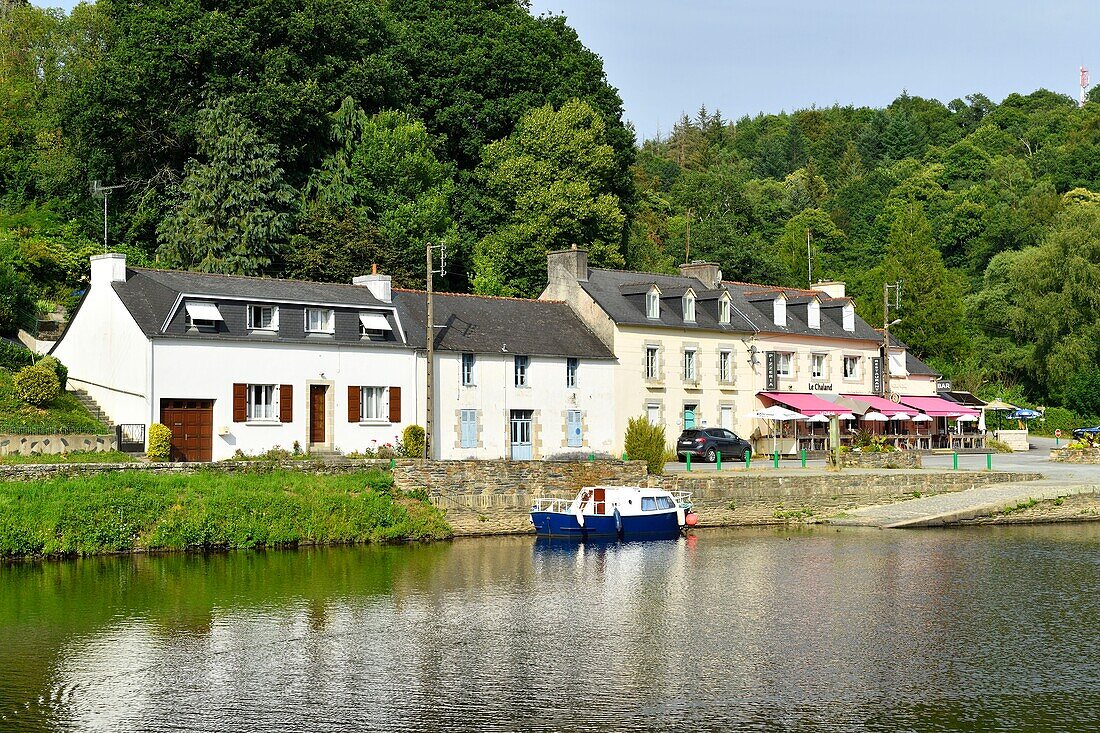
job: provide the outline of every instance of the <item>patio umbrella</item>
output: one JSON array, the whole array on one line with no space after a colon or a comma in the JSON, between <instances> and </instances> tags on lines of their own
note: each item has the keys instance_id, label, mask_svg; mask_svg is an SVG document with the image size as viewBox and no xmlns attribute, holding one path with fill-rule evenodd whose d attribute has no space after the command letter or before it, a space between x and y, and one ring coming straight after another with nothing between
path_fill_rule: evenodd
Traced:
<instances>
[{"instance_id":1,"label":"patio umbrella","mask_svg":"<svg viewBox=\"0 0 1100 733\"><path fill-rule=\"evenodd\" d=\"M807 423L828 423L830 420L830 416L823 414L818 414L807 419Z\"/></svg>"},{"instance_id":2,"label":"patio umbrella","mask_svg":"<svg viewBox=\"0 0 1100 733\"><path fill-rule=\"evenodd\" d=\"M802 414L782 407L778 405L773 406L760 410L754 413L754 417L772 422L780 422L806 420L806 416ZM774 429L772 429L773 445L773 456L777 449L777 437Z\"/></svg>"},{"instance_id":3,"label":"patio umbrella","mask_svg":"<svg viewBox=\"0 0 1100 733\"><path fill-rule=\"evenodd\" d=\"M899 421L903 421L911 419L911 417L908 413L900 412L896 413L889 418L890 420Z\"/></svg>"},{"instance_id":4,"label":"patio umbrella","mask_svg":"<svg viewBox=\"0 0 1100 733\"><path fill-rule=\"evenodd\" d=\"M974 422L978 421L978 418L972 415L967 414L963 414L958 416L955 418L957 422Z\"/></svg>"},{"instance_id":5,"label":"patio umbrella","mask_svg":"<svg viewBox=\"0 0 1100 733\"><path fill-rule=\"evenodd\" d=\"M837 416L841 420L855 420L856 416L852 413L848 412L849 413L843 413Z\"/></svg>"},{"instance_id":6,"label":"patio umbrella","mask_svg":"<svg viewBox=\"0 0 1100 733\"><path fill-rule=\"evenodd\" d=\"M912 418L913 422L930 422L935 419L925 413L921 413L916 415Z\"/></svg>"},{"instance_id":7,"label":"patio umbrella","mask_svg":"<svg viewBox=\"0 0 1100 733\"><path fill-rule=\"evenodd\" d=\"M1012 411L1020 409L998 398L986 404L983 409L983 419L985 416L985 411L990 410L1000 413L1007 411ZM1001 427L1003 418L998 413L998 428Z\"/></svg>"},{"instance_id":8,"label":"patio umbrella","mask_svg":"<svg viewBox=\"0 0 1100 733\"><path fill-rule=\"evenodd\" d=\"M882 413L874 412L869 412L862 416L862 420L873 422L886 422L890 419Z\"/></svg>"},{"instance_id":9,"label":"patio umbrella","mask_svg":"<svg viewBox=\"0 0 1100 733\"><path fill-rule=\"evenodd\" d=\"M1009 413L1006 417L1011 420L1029 420L1037 418L1042 415L1037 411L1025 408L1019 408Z\"/></svg>"}]
</instances>

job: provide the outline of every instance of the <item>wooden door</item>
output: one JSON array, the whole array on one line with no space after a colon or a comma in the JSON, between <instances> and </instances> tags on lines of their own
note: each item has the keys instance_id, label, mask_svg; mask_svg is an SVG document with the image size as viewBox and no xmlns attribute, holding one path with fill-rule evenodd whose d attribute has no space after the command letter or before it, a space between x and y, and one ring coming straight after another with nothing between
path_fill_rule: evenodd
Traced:
<instances>
[{"instance_id":1,"label":"wooden door","mask_svg":"<svg viewBox=\"0 0 1100 733\"><path fill-rule=\"evenodd\" d=\"M310 395L309 406L310 410L309 429L309 441L316 444L326 442L326 393L327 387L323 385L310 385Z\"/></svg>"},{"instance_id":2,"label":"wooden door","mask_svg":"<svg viewBox=\"0 0 1100 733\"><path fill-rule=\"evenodd\" d=\"M171 459L181 461L212 461L213 400L195 400L163 399L161 403L161 422L169 427L172 433L171 448Z\"/></svg>"}]
</instances>

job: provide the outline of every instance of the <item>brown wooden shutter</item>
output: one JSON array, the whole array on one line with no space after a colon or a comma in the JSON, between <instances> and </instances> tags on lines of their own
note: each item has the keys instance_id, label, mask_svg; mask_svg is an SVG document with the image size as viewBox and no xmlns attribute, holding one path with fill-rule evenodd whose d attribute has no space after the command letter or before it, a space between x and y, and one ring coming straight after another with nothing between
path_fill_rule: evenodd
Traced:
<instances>
[{"instance_id":1,"label":"brown wooden shutter","mask_svg":"<svg viewBox=\"0 0 1100 733\"><path fill-rule=\"evenodd\" d=\"M292 385L280 385L280 422L287 423L293 422L293 389Z\"/></svg>"},{"instance_id":2,"label":"brown wooden shutter","mask_svg":"<svg viewBox=\"0 0 1100 733\"><path fill-rule=\"evenodd\" d=\"M348 422L360 422L361 402L361 388L358 386L348 386Z\"/></svg>"},{"instance_id":3,"label":"brown wooden shutter","mask_svg":"<svg viewBox=\"0 0 1100 733\"><path fill-rule=\"evenodd\" d=\"M247 419L247 385L242 383L234 383L233 388L233 422L245 422Z\"/></svg>"},{"instance_id":4,"label":"brown wooden shutter","mask_svg":"<svg viewBox=\"0 0 1100 733\"><path fill-rule=\"evenodd\" d=\"M399 423L401 420L401 387L389 387L389 421L392 423Z\"/></svg>"}]
</instances>

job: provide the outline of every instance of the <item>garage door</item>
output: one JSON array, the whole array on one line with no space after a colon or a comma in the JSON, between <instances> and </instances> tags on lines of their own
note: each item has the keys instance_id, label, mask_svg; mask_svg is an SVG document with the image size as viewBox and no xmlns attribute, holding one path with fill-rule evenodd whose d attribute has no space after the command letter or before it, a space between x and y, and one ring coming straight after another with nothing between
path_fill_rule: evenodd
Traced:
<instances>
[{"instance_id":1,"label":"garage door","mask_svg":"<svg viewBox=\"0 0 1100 733\"><path fill-rule=\"evenodd\" d=\"M194 400L162 399L161 404L161 422L169 427L172 433L172 460L183 461L212 461L213 420L212 416L213 400Z\"/></svg>"}]
</instances>

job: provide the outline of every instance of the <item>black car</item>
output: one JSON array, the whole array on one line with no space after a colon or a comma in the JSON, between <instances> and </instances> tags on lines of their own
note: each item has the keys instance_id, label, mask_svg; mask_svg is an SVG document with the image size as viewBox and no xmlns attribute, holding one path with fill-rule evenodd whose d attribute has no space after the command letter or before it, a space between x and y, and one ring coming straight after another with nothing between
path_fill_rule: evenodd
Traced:
<instances>
[{"instance_id":1,"label":"black car","mask_svg":"<svg viewBox=\"0 0 1100 733\"><path fill-rule=\"evenodd\" d=\"M1075 439L1081 440L1085 439L1086 435L1090 436L1094 438L1100 437L1100 425L1092 427L1084 427L1076 429L1072 432Z\"/></svg>"},{"instance_id":2,"label":"black car","mask_svg":"<svg viewBox=\"0 0 1100 733\"><path fill-rule=\"evenodd\" d=\"M716 462L718 453L728 460L743 460L752 453L750 444L732 432L723 428L706 428L684 430L677 440L676 451L679 462L686 462L686 454L691 454L695 458L701 458L708 462Z\"/></svg>"}]
</instances>

